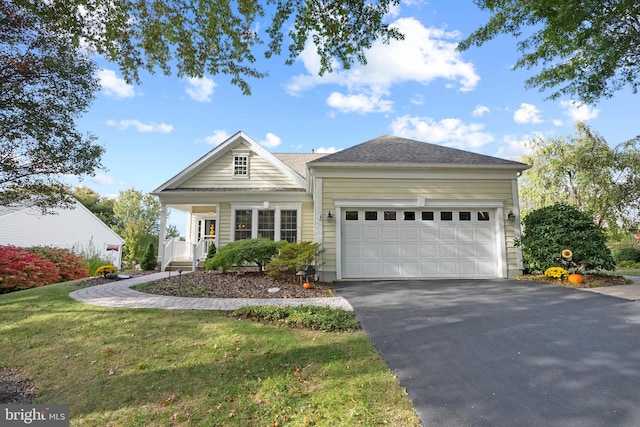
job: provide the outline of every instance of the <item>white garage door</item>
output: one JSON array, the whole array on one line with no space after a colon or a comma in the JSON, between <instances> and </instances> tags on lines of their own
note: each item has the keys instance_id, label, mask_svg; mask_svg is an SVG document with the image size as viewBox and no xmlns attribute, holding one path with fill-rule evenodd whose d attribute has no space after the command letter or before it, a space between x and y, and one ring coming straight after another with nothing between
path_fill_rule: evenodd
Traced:
<instances>
[{"instance_id":1,"label":"white garage door","mask_svg":"<svg viewBox=\"0 0 640 427\"><path fill-rule=\"evenodd\" d=\"M498 276L498 266L494 211L464 209L414 210L394 209L346 208L341 211L341 244L342 278L486 278Z\"/></svg>"}]
</instances>

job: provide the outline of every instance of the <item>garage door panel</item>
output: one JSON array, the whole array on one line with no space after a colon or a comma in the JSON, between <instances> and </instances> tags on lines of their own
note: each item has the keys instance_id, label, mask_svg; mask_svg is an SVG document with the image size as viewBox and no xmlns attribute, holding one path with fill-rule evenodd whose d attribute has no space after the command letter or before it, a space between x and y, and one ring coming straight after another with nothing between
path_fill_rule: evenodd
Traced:
<instances>
[{"instance_id":1,"label":"garage door panel","mask_svg":"<svg viewBox=\"0 0 640 427\"><path fill-rule=\"evenodd\" d=\"M473 243L469 243L471 244L459 244L458 247L458 255L459 257L468 258L475 258L477 255L476 245Z\"/></svg>"},{"instance_id":2,"label":"garage door panel","mask_svg":"<svg viewBox=\"0 0 640 427\"><path fill-rule=\"evenodd\" d=\"M406 241L417 241L419 233L418 232L418 227L412 226L411 227L407 226L403 226L401 229L401 240Z\"/></svg>"},{"instance_id":3,"label":"garage door panel","mask_svg":"<svg viewBox=\"0 0 640 427\"><path fill-rule=\"evenodd\" d=\"M455 240L456 238L455 228L451 226L445 226L438 228L438 238L441 240Z\"/></svg>"},{"instance_id":4,"label":"garage door panel","mask_svg":"<svg viewBox=\"0 0 640 427\"><path fill-rule=\"evenodd\" d=\"M437 229L433 226L427 225L420 227L419 238L422 241L435 241L437 238Z\"/></svg>"},{"instance_id":5,"label":"garage door panel","mask_svg":"<svg viewBox=\"0 0 640 427\"><path fill-rule=\"evenodd\" d=\"M456 256L456 245L454 244L442 244L438 246L438 258L455 258Z\"/></svg>"},{"instance_id":6,"label":"garage door panel","mask_svg":"<svg viewBox=\"0 0 640 427\"><path fill-rule=\"evenodd\" d=\"M385 241L392 240L399 240L399 231L397 226L383 226L382 231L382 237Z\"/></svg>"},{"instance_id":7,"label":"garage door panel","mask_svg":"<svg viewBox=\"0 0 640 427\"><path fill-rule=\"evenodd\" d=\"M434 243L424 243L420 244L420 256L423 258L436 258L437 256L437 245Z\"/></svg>"},{"instance_id":8,"label":"garage door panel","mask_svg":"<svg viewBox=\"0 0 640 427\"><path fill-rule=\"evenodd\" d=\"M400 245L397 243L393 242L389 242L384 245L383 250L383 257L386 258L396 258L400 256Z\"/></svg>"},{"instance_id":9,"label":"garage door panel","mask_svg":"<svg viewBox=\"0 0 640 427\"><path fill-rule=\"evenodd\" d=\"M378 258L382 255L381 254L380 246L375 244L366 244L368 245L363 245L362 249L362 253L363 257L367 258L371 257L372 258Z\"/></svg>"},{"instance_id":10,"label":"garage door panel","mask_svg":"<svg viewBox=\"0 0 640 427\"><path fill-rule=\"evenodd\" d=\"M380 227L364 226L362 232L362 238L363 240L367 240L380 241L381 237L381 231Z\"/></svg>"},{"instance_id":11,"label":"garage door panel","mask_svg":"<svg viewBox=\"0 0 640 427\"><path fill-rule=\"evenodd\" d=\"M382 277L381 272L381 268L380 264L377 260L376 262L364 262L363 265L365 274L366 275L362 277Z\"/></svg>"},{"instance_id":12,"label":"garage door panel","mask_svg":"<svg viewBox=\"0 0 640 427\"><path fill-rule=\"evenodd\" d=\"M475 232L477 241L478 240L490 240L493 238L494 232L492 228L493 227L475 227Z\"/></svg>"},{"instance_id":13,"label":"garage door panel","mask_svg":"<svg viewBox=\"0 0 640 427\"><path fill-rule=\"evenodd\" d=\"M416 244L402 244L401 247L401 251L400 255L405 259L410 258L415 258L418 253L418 245Z\"/></svg>"},{"instance_id":14,"label":"garage door panel","mask_svg":"<svg viewBox=\"0 0 640 427\"><path fill-rule=\"evenodd\" d=\"M477 266L478 268L478 274L481 276L491 276L495 275L495 263L494 259L489 261L482 261L478 262Z\"/></svg>"},{"instance_id":15,"label":"garage door panel","mask_svg":"<svg viewBox=\"0 0 640 427\"><path fill-rule=\"evenodd\" d=\"M343 264L344 275L347 277L364 277L363 275L362 266L360 262L347 262Z\"/></svg>"},{"instance_id":16,"label":"garage door panel","mask_svg":"<svg viewBox=\"0 0 640 427\"><path fill-rule=\"evenodd\" d=\"M401 265L401 261L383 261L383 277L402 277Z\"/></svg>"},{"instance_id":17,"label":"garage door panel","mask_svg":"<svg viewBox=\"0 0 640 427\"><path fill-rule=\"evenodd\" d=\"M458 274L463 276L467 276L476 274L476 265L477 263L473 261L468 261L470 262L459 262L458 265Z\"/></svg>"},{"instance_id":18,"label":"garage door panel","mask_svg":"<svg viewBox=\"0 0 640 427\"><path fill-rule=\"evenodd\" d=\"M406 277L420 277L420 269L419 262L415 261L416 262L403 262L402 265L402 270L405 278Z\"/></svg>"},{"instance_id":19,"label":"garage door panel","mask_svg":"<svg viewBox=\"0 0 640 427\"><path fill-rule=\"evenodd\" d=\"M437 277L439 276L438 271L438 263L435 261L430 262L426 262L422 261L424 262L420 262L420 273L421 273L420 277Z\"/></svg>"},{"instance_id":20,"label":"garage door panel","mask_svg":"<svg viewBox=\"0 0 640 427\"><path fill-rule=\"evenodd\" d=\"M360 245L353 243L352 244L348 244L344 245L344 249L345 255L348 258L354 258L359 259L362 255L362 251L363 247Z\"/></svg>"},{"instance_id":21,"label":"garage door panel","mask_svg":"<svg viewBox=\"0 0 640 427\"><path fill-rule=\"evenodd\" d=\"M457 237L456 235L457 240L472 241L475 239L475 228L471 226L466 227L462 226L457 228Z\"/></svg>"},{"instance_id":22,"label":"garage door panel","mask_svg":"<svg viewBox=\"0 0 640 427\"><path fill-rule=\"evenodd\" d=\"M470 220L468 214L463 216L455 209L447 209L448 215L441 215L438 209L426 215L416 211L413 216L399 215L397 220L384 220L384 208L374 209L367 208L366 211L377 211L377 220L365 220L364 209L359 209L359 220L346 221L343 217L341 224L342 255L342 278L369 278L470 277L496 277L498 270L497 255L498 251L494 215L490 212L489 221L478 221L480 215L473 211Z\"/></svg>"}]
</instances>

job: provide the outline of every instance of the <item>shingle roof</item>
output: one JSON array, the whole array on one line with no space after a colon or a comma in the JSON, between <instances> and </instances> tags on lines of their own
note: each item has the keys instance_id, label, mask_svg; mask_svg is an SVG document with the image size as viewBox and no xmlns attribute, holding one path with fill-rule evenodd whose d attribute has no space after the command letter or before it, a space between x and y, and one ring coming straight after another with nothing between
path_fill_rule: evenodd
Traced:
<instances>
[{"instance_id":1,"label":"shingle roof","mask_svg":"<svg viewBox=\"0 0 640 427\"><path fill-rule=\"evenodd\" d=\"M327 155L327 153L273 153L273 155L293 169L302 176L306 178L307 168L306 166L308 162L316 160Z\"/></svg>"},{"instance_id":2,"label":"shingle roof","mask_svg":"<svg viewBox=\"0 0 640 427\"><path fill-rule=\"evenodd\" d=\"M387 135L385 135L332 154L323 157L312 162L313 164L336 163L381 163L427 164L450 165L487 165L521 167L525 170L529 166L522 163L438 145Z\"/></svg>"}]
</instances>

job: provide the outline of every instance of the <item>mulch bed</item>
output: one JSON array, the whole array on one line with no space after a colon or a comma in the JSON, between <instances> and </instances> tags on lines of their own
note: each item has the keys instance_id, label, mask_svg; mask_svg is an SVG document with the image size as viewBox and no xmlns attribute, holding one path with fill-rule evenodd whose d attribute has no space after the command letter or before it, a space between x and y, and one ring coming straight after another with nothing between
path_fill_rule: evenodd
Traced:
<instances>
[{"instance_id":1,"label":"mulch bed","mask_svg":"<svg viewBox=\"0 0 640 427\"><path fill-rule=\"evenodd\" d=\"M156 281L135 286L133 288L142 292L170 296L210 298L312 298L334 296L329 284L321 282L314 282L311 289L305 289L302 285L299 278L293 275L289 276L273 277L262 272L244 270L224 273L199 271L179 274L174 272L168 277ZM93 286L108 283L112 283L115 279L107 279L103 277L93 277L73 282L74 286ZM157 273L157 271L135 271L125 273L132 277L138 277L143 275Z\"/></svg>"},{"instance_id":2,"label":"mulch bed","mask_svg":"<svg viewBox=\"0 0 640 427\"><path fill-rule=\"evenodd\" d=\"M523 280L529 280L539 282L543 282L567 287L578 288L591 288L624 285L628 285L634 282L621 276L599 275L588 274L584 276L584 282L578 285L574 285L566 281L553 280L548 278L543 275L527 275L519 276L518 279Z\"/></svg>"},{"instance_id":3,"label":"mulch bed","mask_svg":"<svg viewBox=\"0 0 640 427\"><path fill-rule=\"evenodd\" d=\"M197 271L192 273L171 276L154 282L134 287L135 290L161 295L212 298L303 298L329 297L333 296L330 285L326 283L314 282L311 289L305 289L297 277L273 277L261 272L230 272L226 273Z\"/></svg>"},{"instance_id":4,"label":"mulch bed","mask_svg":"<svg viewBox=\"0 0 640 427\"><path fill-rule=\"evenodd\" d=\"M17 368L7 368L0 371L0 404L27 404L32 403L37 396L38 392L33 381Z\"/></svg>"}]
</instances>

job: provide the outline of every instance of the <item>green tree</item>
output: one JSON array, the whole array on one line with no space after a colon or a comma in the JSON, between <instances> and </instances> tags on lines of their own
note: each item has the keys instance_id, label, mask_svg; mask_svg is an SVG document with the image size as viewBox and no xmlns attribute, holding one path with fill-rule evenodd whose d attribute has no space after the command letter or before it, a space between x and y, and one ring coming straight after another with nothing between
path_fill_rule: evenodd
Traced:
<instances>
[{"instance_id":1,"label":"green tree","mask_svg":"<svg viewBox=\"0 0 640 427\"><path fill-rule=\"evenodd\" d=\"M582 212L593 212L598 225L607 226L612 230L619 228L623 229L638 223L638 209L640 205L637 196L640 190L640 140L636 138L611 149L605 139L583 123L578 123L576 127L576 135L552 139L538 139L531 142L532 153L522 157L521 161L532 165L531 169L524 172L519 184L521 205L523 214L556 203L564 202L573 205Z\"/></svg>"},{"instance_id":2,"label":"green tree","mask_svg":"<svg viewBox=\"0 0 640 427\"><path fill-rule=\"evenodd\" d=\"M45 213L57 206L71 207L75 201L69 190L60 179L65 175L83 176L94 174L96 169L102 168L100 160L105 148L94 144L95 136L84 135L77 129L75 120L88 109L99 87L95 72L96 67L93 61L78 48L73 45L67 33L55 31L40 19L39 15L33 12L32 7L25 7L19 2L0 0L0 205L5 206L28 202L38 207Z\"/></svg>"},{"instance_id":3,"label":"green tree","mask_svg":"<svg viewBox=\"0 0 640 427\"><path fill-rule=\"evenodd\" d=\"M561 1L497 0L473 0L481 9L491 13L489 21L474 32L460 44L459 48L464 51L472 46L479 46L501 34L510 34L520 39L517 46L522 55L515 63L514 68L541 69L537 74L526 80L526 87L536 87L542 90L554 89L549 98L554 99L566 94L575 97L587 103L593 103L602 98L609 98L617 91L628 85L636 92L640 84L640 2L633 0L567 0Z\"/></svg>"},{"instance_id":4,"label":"green tree","mask_svg":"<svg viewBox=\"0 0 640 427\"><path fill-rule=\"evenodd\" d=\"M141 268L144 270L154 270L157 266L157 253L155 245L151 241L148 245L141 262Z\"/></svg>"},{"instance_id":5,"label":"green tree","mask_svg":"<svg viewBox=\"0 0 640 427\"><path fill-rule=\"evenodd\" d=\"M117 221L114 212L114 199L101 196L95 191L87 187L81 186L74 187L73 193L74 197L96 216L107 225L112 228L117 225Z\"/></svg>"},{"instance_id":6,"label":"green tree","mask_svg":"<svg viewBox=\"0 0 640 427\"><path fill-rule=\"evenodd\" d=\"M156 198L149 194L145 194L134 189L130 189L120 192L118 197L114 204L114 213L117 220L117 224L114 229L125 241L125 248L123 254L123 259L130 264L136 264L141 262L145 250L150 242L157 244L158 239L160 216L160 203Z\"/></svg>"},{"instance_id":7,"label":"green tree","mask_svg":"<svg viewBox=\"0 0 640 427\"><path fill-rule=\"evenodd\" d=\"M257 46L264 45L264 57L280 56L284 45L289 54L286 63L292 64L309 41L313 42L321 59L320 74L332 71L332 61L338 61L343 68L349 68L355 61L366 62L364 52L377 38L386 41L403 38L401 34L385 22L385 16L400 0L376 0L369 2L358 0L328 1L282 0L132 0L128 1L98 0L62 0L46 2L35 0L13 0L18 4L29 9L56 30L73 33L76 44L82 41L113 62L117 63L126 79L138 81L140 68L152 72L159 69L168 75L174 63L179 75L197 77L206 74L225 74L248 95L251 90L245 78L262 78L268 74L255 68Z\"/></svg>"},{"instance_id":8,"label":"green tree","mask_svg":"<svg viewBox=\"0 0 640 427\"><path fill-rule=\"evenodd\" d=\"M573 254L572 259L578 264L584 265L586 270L613 270L615 266L612 256L606 245L606 237L602 228L597 226L589 213L582 212L568 204L560 203L534 210L524 217L523 222L524 234L516 244L522 246L522 253L530 270L535 273L541 273L550 267L562 265L561 255L563 250L570 250Z\"/></svg>"}]
</instances>

